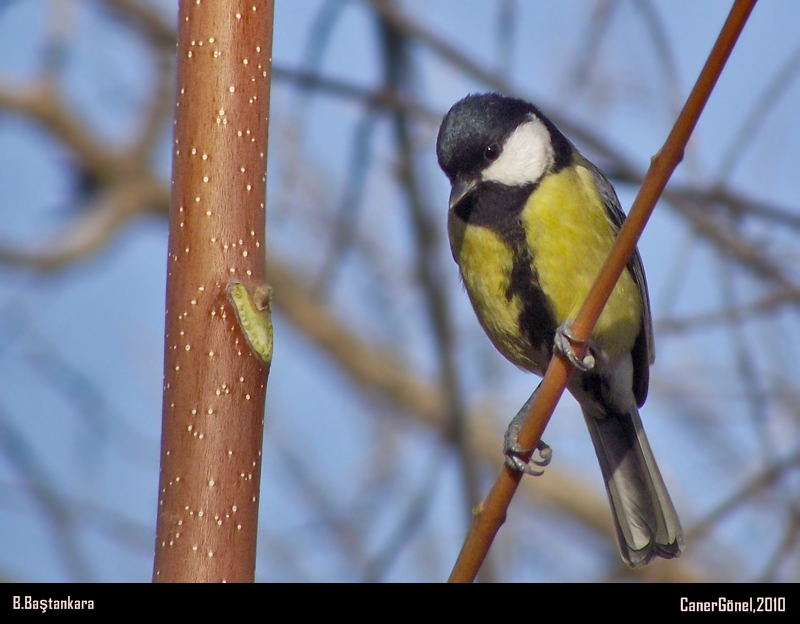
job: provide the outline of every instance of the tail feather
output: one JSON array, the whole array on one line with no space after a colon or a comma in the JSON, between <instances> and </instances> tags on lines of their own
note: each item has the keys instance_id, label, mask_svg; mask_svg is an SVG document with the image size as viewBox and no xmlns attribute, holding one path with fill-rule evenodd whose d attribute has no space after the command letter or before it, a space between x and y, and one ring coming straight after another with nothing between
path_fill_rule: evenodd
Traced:
<instances>
[{"instance_id":1,"label":"tail feather","mask_svg":"<svg viewBox=\"0 0 800 624\"><path fill-rule=\"evenodd\" d=\"M601 468L609 498L621 554L627 564L635 568L649 563L654 557L673 558L680 555L685 544L681 525L657 465L646 436L637 410L633 408L630 413L605 413L583 404L583 412Z\"/></svg>"}]
</instances>

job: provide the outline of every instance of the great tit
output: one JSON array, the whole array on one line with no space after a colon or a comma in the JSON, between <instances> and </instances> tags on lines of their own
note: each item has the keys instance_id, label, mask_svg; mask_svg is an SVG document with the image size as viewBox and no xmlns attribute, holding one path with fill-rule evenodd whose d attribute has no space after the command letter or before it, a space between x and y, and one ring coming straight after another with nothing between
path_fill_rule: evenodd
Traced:
<instances>
[{"instance_id":1,"label":"great tit","mask_svg":"<svg viewBox=\"0 0 800 624\"><path fill-rule=\"evenodd\" d=\"M469 95L455 104L443 119L437 138L437 160L451 183L448 217L448 231L452 253L479 322L497 350L515 365L542 376L556 348L567 354L576 366L567 388L580 404L602 470L623 561L634 568L649 563L654 557L673 558L683 552L684 540L680 522L646 437L638 411L646 399L654 349L649 297L639 250L632 255L590 337L585 360L576 360L570 344L569 324L583 302L604 261L625 218L614 189L600 170L587 160L539 109L525 101L491 93ZM507 463L513 468L537 474L536 469L520 460L515 436L534 393L509 427L505 445ZM548 462L550 449L542 443L540 466Z\"/></svg>"}]
</instances>

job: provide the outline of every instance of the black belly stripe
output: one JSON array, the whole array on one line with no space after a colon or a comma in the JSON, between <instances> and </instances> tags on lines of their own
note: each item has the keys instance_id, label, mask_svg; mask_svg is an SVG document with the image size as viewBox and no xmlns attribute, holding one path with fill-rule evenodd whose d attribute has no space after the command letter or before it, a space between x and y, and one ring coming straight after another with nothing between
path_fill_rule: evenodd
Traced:
<instances>
[{"instance_id":1,"label":"black belly stripe","mask_svg":"<svg viewBox=\"0 0 800 624\"><path fill-rule=\"evenodd\" d=\"M517 228L508 242L515 250L510 282L505 295L509 300L515 296L522 302L522 308L519 314L519 326L525 332L528 343L538 350L546 346L548 359L552 354L556 324L553 312L539 284L538 277L532 269L532 261L522 225Z\"/></svg>"}]
</instances>

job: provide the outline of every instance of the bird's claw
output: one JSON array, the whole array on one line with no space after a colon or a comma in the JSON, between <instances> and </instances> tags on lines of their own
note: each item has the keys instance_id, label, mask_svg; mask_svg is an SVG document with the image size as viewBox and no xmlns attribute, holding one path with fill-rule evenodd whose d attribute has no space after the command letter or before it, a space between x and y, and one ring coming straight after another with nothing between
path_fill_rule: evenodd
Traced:
<instances>
[{"instance_id":1,"label":"bird's claw","mask_svg":"<svg viewBox=\"0 0 800 624\"><path fill-rule=\"evenodd\" d=\"M582 359L577 356L572 345L587 345L586 341L576 339L572 334L571 322L567 321L556 329L554 341L554 345L555 349L563 354L575 368L582 372L587 372L593 369L595 365L595 358L591 351L590 347L586 346L585 354Z\"/></svg>"},{"instance_id":2,"label":"bird's claw","mask_svg":"<svg viewBox=\"0 0 800 624\"><path fill-rule=\"evenodd\" d=\"M512 422L506 433L504 440L504 453L506 465L512 470L534 476L541 476L544 472L544 468L552 461L552 448L541 439L533 450L524 448L518 443L519 428ZM522 457L530 455L530 459L526 460Z\"/></svg>"}]
</instances>

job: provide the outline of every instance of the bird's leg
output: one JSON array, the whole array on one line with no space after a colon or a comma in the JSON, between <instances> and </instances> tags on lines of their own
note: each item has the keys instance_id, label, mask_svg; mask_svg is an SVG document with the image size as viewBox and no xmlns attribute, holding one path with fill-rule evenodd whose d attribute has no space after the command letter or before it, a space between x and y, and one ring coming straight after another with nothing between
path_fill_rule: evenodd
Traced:
<instances>
[{"instance_id":1,"label":"bird's leg","mask_svg":"<svg viewBox=\"0 0 800 624\"><path fill-rule=\"evenodd\" d=\"M506 465L512 470L535 476L539 476L544 473L544 469L550 462L552 458L552 450L544 441L539 440L535 449L522 448L518 441L519 433L538 389L537 388L511 421L504 437L504 452ZM524 460L521 456L530 454L530 459Z\"/></svg>"},{"instance_id":2,"label":"bird's leg","mask_svg":"<svg viewBox=\"0 0 800 624\"><path fill-rule=\"evenodd\" d=\"M595 365L595 357L589 344L585 341L576 339L572 333L572 321L568 319L557 328L555 333L554 344L555 349L563 354L575 368L582 372L587 372L593 369ZM573 348L573 344L582 346L586 345L585 353L582 359L577 356Z\"/></svg>"}]
</instances>

